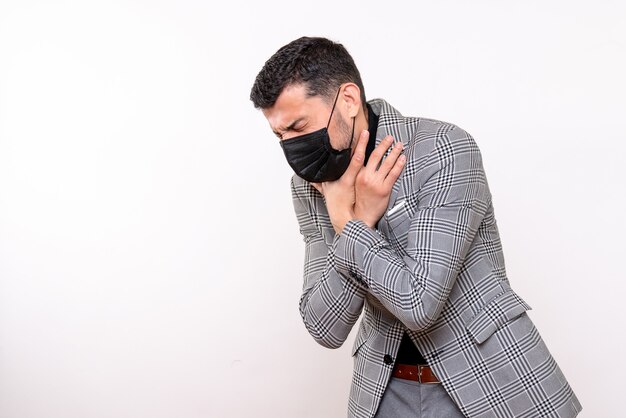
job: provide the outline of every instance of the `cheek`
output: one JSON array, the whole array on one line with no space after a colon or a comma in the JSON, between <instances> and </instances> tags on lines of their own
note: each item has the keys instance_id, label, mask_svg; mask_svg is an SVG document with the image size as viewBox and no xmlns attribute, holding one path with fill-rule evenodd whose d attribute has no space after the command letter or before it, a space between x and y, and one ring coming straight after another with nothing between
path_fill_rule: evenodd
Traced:
<instances>
[{"instance_id":1,"label":"cheek","mask_svg":"<svg viewBox=\"0 0 626 418\"><path fill-rule=\"evenodd\" d=\"M336 123L334 123L334 126L331 125L329 132L331 144L335 149L341 150L349 147L351 142L352 130L352 125L347 123L343 118L337 118Z\"/></svg>"}]
</instances>

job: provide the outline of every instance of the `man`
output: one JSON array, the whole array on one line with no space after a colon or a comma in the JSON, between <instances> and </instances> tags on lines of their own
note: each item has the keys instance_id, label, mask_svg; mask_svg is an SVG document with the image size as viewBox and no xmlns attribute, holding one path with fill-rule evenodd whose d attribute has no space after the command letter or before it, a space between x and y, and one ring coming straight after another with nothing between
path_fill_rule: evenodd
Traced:
<instances>
[{"instance_id":1,"label":"man","mask_svg":"<svg viewBox=\"0 0 626 418\"><path fill-rule=\"evenodd\" d=\"M531 308L510 288L490 195L478 147L469 134L453 124L422 118L405 117L384 100L366 101L362 81L353 60L343 46L326 39L303 37L283 46L265 64L252 86L251 99L266 117L295 173L291 185L295 211L305 243L304 284L299 308L306 327L317 342L332 349L341 346L363 310L364 314L353 346L354 368L348 411L350 417L575 417L582 407L525 311Z\"/></svg>"}]
</instances>

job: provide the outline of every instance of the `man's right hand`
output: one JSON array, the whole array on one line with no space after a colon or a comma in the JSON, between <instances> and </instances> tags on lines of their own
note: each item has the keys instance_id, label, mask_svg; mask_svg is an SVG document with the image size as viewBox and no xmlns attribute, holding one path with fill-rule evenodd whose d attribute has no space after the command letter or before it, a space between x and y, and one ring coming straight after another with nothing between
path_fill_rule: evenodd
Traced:
<instances>
[{"instance_id":1,"label":"man's right hand","mask_svg":"<svg viewBox=\"0 0 626 418\"><path fill-rule=\"evenodd\" d=\"M367 165L360 170L356 178L355 191L355 204L354 209L355 217L365 222L370 228L374 228L386 210L394 183L399 177L406 162L406 156L402 154L403 144L399 142L393 145L393 137L387 135L370 155ZM391 153L381 162L382 158L388 149L393 146Z\"/></svg>"},{"instance_id":2,"label":"man's right hand","mask_svg":"<svg viewBox=\"0 0 626 418\"><path fill-rule=\"evenodd\" d=\"M364 168L363 165L368 138L368 131L363 131L359 138L348 167L341 177L337 180L319 183L311 183L324 197L330 220L337 234L341 233L346 223L351 220L356 218L354 213L356 195L355 194L356 189L355 184L358 173Z\"/></svg>"}]
</instances>

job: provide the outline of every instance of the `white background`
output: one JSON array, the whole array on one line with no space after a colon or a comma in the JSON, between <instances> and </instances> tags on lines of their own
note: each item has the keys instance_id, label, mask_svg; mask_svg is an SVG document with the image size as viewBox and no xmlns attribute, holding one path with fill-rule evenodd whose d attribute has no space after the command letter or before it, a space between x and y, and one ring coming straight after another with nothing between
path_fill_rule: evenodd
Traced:
<instances>
[{"instance_id":1,"label":"white background","mask_svg":"<svg viewBox=\"0 0 626 418\"><path fill-rule=\"evenodd\" d=\"M472 134L482 150L512 285L533 308L530 314L584 406L583 417L622 417L625 367L624 306L626 85L626 8L623 2L524 1L352 2L236 1L4 1L0 2L0 418L345 417L352 362L349 352L354 333L339 351L323 349L306 333L298 312L303 249L289 194L290 170L265 120L247 98L254 78L264 63L280 46L302 35L325 36L345 44L359 66L369 98L383 97L405 114L454 122Z\"/></svg>"}]
</instances>

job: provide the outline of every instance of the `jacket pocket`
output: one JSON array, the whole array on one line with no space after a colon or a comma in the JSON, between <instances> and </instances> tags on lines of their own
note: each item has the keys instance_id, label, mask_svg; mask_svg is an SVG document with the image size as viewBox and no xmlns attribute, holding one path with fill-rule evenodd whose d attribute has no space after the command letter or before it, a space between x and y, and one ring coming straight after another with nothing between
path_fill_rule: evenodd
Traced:
<instances>
[{"instance_id":1,"label":"jacket pocket","mask_svg":"<svg viewBox=\"0 0 626 418\"><path fill-rule=\"evenodd\" d=\"M480 344L487 340L494 332L526 311L532 309L525 301L523 301L513 290L509 289L497 296L488 303L467 323L466 328L476 343Z\"/></svg>"},{"instance_id":2,"label":"jacket pocket","mask_svg":"<svg viewBox=\"0 0 626 418\"><path fill-rule=\"evenodd\" d=\"M394 202L394 206L385 213L383 217L388 224L390 229L398 229L402 224L411 219L412 214L415 210L415 208L412 208L410 202L405 197L404 199L400 199Z\"/></svg>"},{"instance_id":3,"label":"jacket pocket","mask_svg":"<svg viewBox=\"0 0 626 418\"><path fill-rule=\"evenodd\" d=\"M383 218L386 224L386 230L383 231L392 242L391 242L397 250L406 255L407 238L411 222L410 223L412 214L409 211L407 203L401 205L399 209L391 214L387 213L384 218Z\"/></svg>"}]
</instances>

